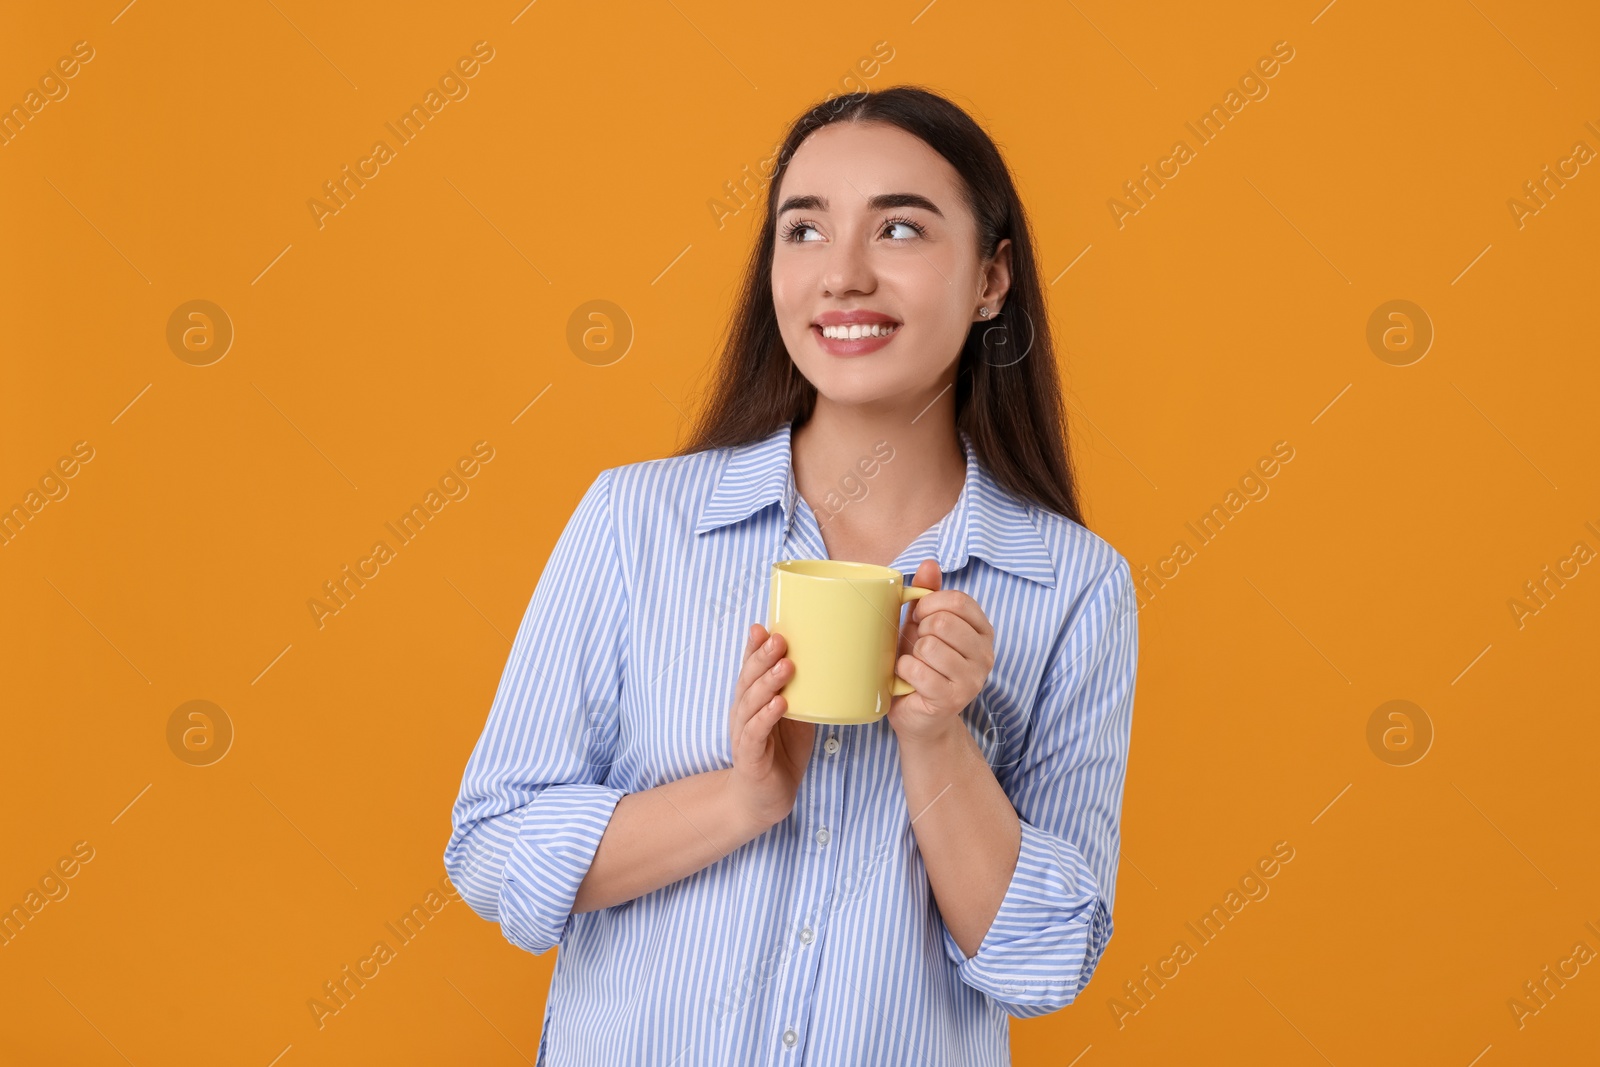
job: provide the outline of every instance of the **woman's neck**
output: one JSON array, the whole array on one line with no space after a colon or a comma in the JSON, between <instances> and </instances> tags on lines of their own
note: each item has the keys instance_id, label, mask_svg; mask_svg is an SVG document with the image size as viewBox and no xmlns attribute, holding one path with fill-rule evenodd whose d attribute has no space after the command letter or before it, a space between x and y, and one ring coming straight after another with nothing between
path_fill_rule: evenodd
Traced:
<instances>
[{"instance_id":1,"label":"woman's neck","mask_svg":"<svg viewBox=\"0 0 1600 1067\"><path fill-rule=\"evenodd\" d=\"M797 489L816 517L831 558L888 565L919 535L940 520L955 506L966 477L966 458L949 411L940 404L921 415L870 415L820 402L809 419L793 431L791 453Z\"/></svg>"}]
</instances>

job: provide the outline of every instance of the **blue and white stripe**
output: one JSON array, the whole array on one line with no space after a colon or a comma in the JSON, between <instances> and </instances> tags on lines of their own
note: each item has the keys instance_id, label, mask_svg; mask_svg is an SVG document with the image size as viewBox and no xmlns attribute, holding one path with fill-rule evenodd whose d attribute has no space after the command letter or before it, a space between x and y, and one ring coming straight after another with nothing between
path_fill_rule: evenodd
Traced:
<instances>
[{"instance_id":1,"label":"blue and white stripe","mask_svg":"<svg viewBox=\"0 0 1600 1067\"><path fill-rule=\"evenodd\" d=\"M981 467L965 432L966 480L954 509L904 550L893 566L909 576L927 556L939 560L944 586L969 593L996 628L996 661L986 688L963 716L1022 820L1021 856L996 918L976 956L966 959L940 919L910 823L890 724L817 728L813 753L791 816L735 852L678 882L615 907L574 915L569 910L619 798L681 777L732 766L727 718L749 623L765 620L771 562L828 556L813 513L794 488L788 424L750 445L616 466L597 475L557 541L528 606L453 810L445 866L467 903L515 944L537 954L559 945L539 1051L539 1065L1009 1065L1009 1019L1042 1015L1072 1003L1087 983L1110 938L1137 656L1137 605L1127 560L1083 526L1010 496Z\"/></svg>"}]
</instances>

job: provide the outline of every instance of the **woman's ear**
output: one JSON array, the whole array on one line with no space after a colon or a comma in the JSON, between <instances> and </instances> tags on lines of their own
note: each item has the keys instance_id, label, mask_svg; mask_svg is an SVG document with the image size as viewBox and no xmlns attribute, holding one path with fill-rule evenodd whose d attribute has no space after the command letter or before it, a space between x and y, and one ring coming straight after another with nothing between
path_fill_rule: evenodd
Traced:
<instances>
[{"instance_id":1,"label":"woman's ear","mask_svg":"<svg viewBox=\"0 0 1600 1067\"><path fill-rule=\"evenodd\" d=\"M994 254L985 262L982 279L983 287L978 299L991 308L990 318L1002 310L1005 298L1008 293L1011 279L1011 238L1004 238L998 245Z\"/></svg>"}]
</instances>

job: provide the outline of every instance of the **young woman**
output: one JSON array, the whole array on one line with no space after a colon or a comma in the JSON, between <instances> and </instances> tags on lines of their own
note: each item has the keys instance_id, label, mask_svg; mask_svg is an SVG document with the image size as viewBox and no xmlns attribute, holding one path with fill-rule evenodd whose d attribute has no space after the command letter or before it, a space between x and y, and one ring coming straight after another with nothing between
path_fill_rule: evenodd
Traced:
<instances>
[{"instance_id":1,"label":"young woman","mask_svg":"<svg viewBox=\"0 0 1600 1067\"><path fill-rule=\"evenodd\" d=\"M995 144L958 106L913 86L836 98L807 111L788 132L713 391L690 444L673 456L602 470L576 507L537 584L455 805L444 863L465 900L513 943L536 954L560 945L539 1043L539 1064L1009 1064L1008 1020L1056 1011L1082 992L1110 938L1137 653L1136 600L1127 561L1081 523L1038 263L1021 202ZM785 558L833 558L893 566L934 591L909 607L894 671L916 688L871 725L823 726L787 718L781 688L793 672L782 637L749 620L765 618L770 564Z\"/></svg>"}]
</instances>

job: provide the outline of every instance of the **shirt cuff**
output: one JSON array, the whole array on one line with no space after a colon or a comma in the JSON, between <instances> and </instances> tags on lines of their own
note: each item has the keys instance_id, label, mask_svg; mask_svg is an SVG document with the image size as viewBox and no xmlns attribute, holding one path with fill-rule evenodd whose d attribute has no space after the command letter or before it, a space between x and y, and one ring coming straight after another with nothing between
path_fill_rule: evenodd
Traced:
<instances>
[{"instance_id":1,"label":"shirt cuff","mask_svg":"<svg viewBox=\"0 0 1600 1067\"><path fill-rule=\"evenodd\" d=\"M562 784L549 786L523 808L521 821L506 861L499 899L500 927L507 941L538 955L559 944L565 934L579 886L585 877L617 803L625 794L623 790L594 784Z\"/></svg>"},{"instance_id":2,"label":"shirt cuff","mask_svg":"<svg viewBox=\"0 0 1600 1067\"><path fill-rule=\"evenodd\" d=\"M1055 1011L1072 1002L1085 982L1085 960L1092 969L1109 937L1109 920L1100 921L1103 910L1096 881L1076 847L1020 819L1021 845L1016 867L996 916L974 956L967 958L941 919L940 926L946 953L963 983L987 995L1012 1017L1029 1018Z\"/></svg>"}]
</instances>

